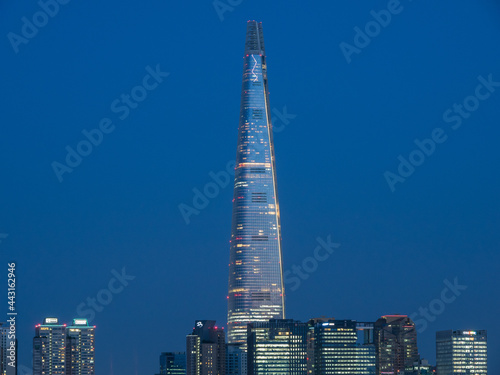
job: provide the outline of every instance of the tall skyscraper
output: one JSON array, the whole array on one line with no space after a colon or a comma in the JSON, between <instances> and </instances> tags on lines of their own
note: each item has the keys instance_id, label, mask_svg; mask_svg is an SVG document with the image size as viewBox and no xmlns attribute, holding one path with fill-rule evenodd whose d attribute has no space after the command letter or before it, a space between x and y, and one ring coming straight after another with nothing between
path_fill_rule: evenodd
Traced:
<instances>
[{"instance_id":1,"label":"tall skyscraper","mask_svg":"<svg viewBox=\"0 0 500 375\"><path fill-rule=\"evenodd\" d=\"M58 319L49 317L44 319L44 324L38 324L35 328L35 336L33 340L33 375L66 375L66 324L59 324Z\"/></svg>"},{"instance_id":2,"label":"tall skyscraper","mask_svg":"<svg viewBox=\"0 0 500 375\"><path fill-rule=\"evenodd\" d=\"M57 318L48 317L44 319L44 324L38 324L35 328L35 336L33 340L33 375L95 375L95 359L94 338L95 326L90 326L86 319L74 319L72 325L60 324Z\"/></svg>"},{"instance_id":3,"label":"tall skyscraper","mask_svg":"<svg viewBox=\"0 0 500 375\"><path fill-rule=\"evenodd\" d=\"M216 321L208 320L196 320L192 334L186 336L186 361L187 365L186 370L187 375L225 375L226 359L226 352L225 333L223 328L215 326Z\"/></svg>"},{"instance_id":4,"label":"tall skyscraper","mask_svg":"<svg viewBox=\"0 0 500 375\"><path fill-rule=\"evenodd\" d=\"M403 374L407 366L411 366L420 359L417 344L417 334L414 322L407 315L386 315L377 320L374 325L374 332L376 348L377 364L377 375L390 375Z\"/></svg>"},{"instance_id":5,"label":"tall skyscraper","mask_svg":"<svg viewBox=\"0 0 500 375\"><path fill-rule=\"evenodd\" d=\"M285 315L280 220L276 181L275 159L267 77L267 69L262 24L254 21L248 21L247 28L244 59L242 91L235 172L229 271L228 304L228 343L245 346L247 335L247 324L266 321L273 318L283 319Z\"/></svg>"},{"instance_id":6,"label":"tall skyscraper","mask_svg":"<svg viewBox=\"0 0 500 375\"><path fill-rule=\"evenodd\" d=\"M340 320L319 318L311 320L308 335L308 374L314 375L335 374L366 375L374 375L376 366L375 359L375 347L373 339L373 323L359 323L353 320Z\"/></svg>"},{"instance_id":7,"label":"tall skyscraper","mask_svg":"<svg viewBox=\"0 0 500 375\"><path fill-rule=\"evenodd\" d=\"M248 370L248 375L269 375L273 374L304 375L307 373L307 337L309 324L296 321L289 319L272 319L267 322L257 322L248 324L248 343L247 348Z\"/></svg>"},{"instance_id":8,"label":"tall skyscraper","mask_svg":"<svg viewBox=\"0 0 500 375\"><path fill-rule=\"evenodd\" d=\"M447 331L441 331L436 333L436 349L437 371L438 375L487 375L487 333L485 330L473 331L449 330Z\"/></svg>"},{"instance_id":9,"label":"tall skyscraper","mask_svg":"<svg viewBox=\"0 0 500 375\"><path fill-rule=\"evenodd\" d=\"M73 319L73 322L71 326L66 327L66 375L95 375L95 347L94 343L95 327L89 325L87 319Z\"/></svg>"}]
</instances>

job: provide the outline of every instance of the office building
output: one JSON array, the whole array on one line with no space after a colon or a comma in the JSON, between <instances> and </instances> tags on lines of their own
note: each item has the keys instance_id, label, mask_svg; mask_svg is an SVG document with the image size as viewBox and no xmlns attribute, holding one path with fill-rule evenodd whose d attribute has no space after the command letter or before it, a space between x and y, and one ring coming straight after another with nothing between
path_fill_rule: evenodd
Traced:
<instances>
[{"instance_id":1,"label":"office building","mask_svg":"<svg viewBox=\"0 0 500 375\"><path fill-rule=\"evenodd\" d=\"M243 78L235 171L229 270L228 297L228 344L246 345L248 323L265 322L271 319L283 319L285 315L281 239L280 215L277 191L275 161L267 76L267 69L262 24L250 20L247 25L245 52L243 59Z\"/></svg>"},{"instance_id":2,"label":"office building","mask_svg":"<svg viewBox=\"0 0 500 375\"><path fill-rule=\"evenodd\" d=\"M438 375L487 375L487 332L484 330L474 331L452 330L442 331L436 333L436 366Z\"/></svg>"},{"instance_id":3,"label":"office building","mask_svg":"<svg viewBox=\"0 0 500 375\"><path fill-rule=\"evenodd\" d=\"M374 330L373 323L363 323L352 320L340 320L320 318L309 321L308 346L308 374L316 375L337 374L366 375L374 375L376 366L375 359Z\"/></svg>"},{"instance_id":4,"label":"office building","mask_svg":"<svg viewBox=\"0 0 500 375\"><path fill-rule=\"evenodd\" d=\"M374 325L374 333L376 349L377 363L377 375L391 375L402 374L407 367L420 360L417 344L417 334L414 322L407 315L386 315L377 320Z\"/></svg>"},{"instance_id":5,"label":"office building","mask_svg":"<svg viewBox=\"0 0 500 375\"><path fill-rule=\"evenodd\" d=\"M248 364L248 375L282 374L293 375L305 375L307 371L307 343L308 323L304 323L288 319L272 319L267 322L256 322L248 324L247 358Z\"/></svg>"},{"instance_id":6,"label":"office building","mask_svg":"<svg viewBox=\"0 0 500 375\"><path fill-rule=\"evenodd\" d=\"M196 320L192 334L186 336L186 371L187 375L225 375L226 359L226 352L225 333L223 327L217 327L215 321L211 320Z\"/></svg>"}]
</instances>

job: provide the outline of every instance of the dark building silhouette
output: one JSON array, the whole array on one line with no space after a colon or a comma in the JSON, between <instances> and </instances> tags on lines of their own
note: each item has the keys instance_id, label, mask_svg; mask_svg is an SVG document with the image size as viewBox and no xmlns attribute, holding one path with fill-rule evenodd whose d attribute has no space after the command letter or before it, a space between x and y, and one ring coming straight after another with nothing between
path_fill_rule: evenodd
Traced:
<instances>
[{"instance_id":1,"label":"dark building silhouette","mask_svg":"<svg viewBox=\"0 0 500 375\"><path fill-rule=\"evenodd\" d=\"M391 375L404 374L406 367L412 365L420 359L417 346L417 333L414 322L407 315L386 315L377 320L374 325L374 334L376 349L377 371L377 375Z\"/></svg>"},{"instance_id":2,"label":"dark building silhouette","mask_svg":"<svg viewBox=\"0 0 500 375\"><path fill-rule=\"evenodd\" d=\"M159 375L186 375L186 352L163 352L160 356L160 370Z\"/></svg>"}]
</instances>

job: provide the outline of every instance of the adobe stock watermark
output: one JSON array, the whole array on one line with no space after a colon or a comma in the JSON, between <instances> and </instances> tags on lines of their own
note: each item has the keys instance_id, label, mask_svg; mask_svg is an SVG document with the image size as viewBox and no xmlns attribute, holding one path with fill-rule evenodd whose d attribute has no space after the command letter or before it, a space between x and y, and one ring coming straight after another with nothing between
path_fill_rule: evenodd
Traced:
<instances>
[{"instance_id":1,"label":"adobe stock watermark","mask_svg":"<svg viewBox=\"0 0 500 375\"><path fill-rule=\"evenodd\" d=\"M192 215L198 215L209 205L211 200L215 199L220 193L220 191L228 186L234 177L236 164L235 160L227 161L225 168L217 172L210 171L208 174L211 179L201 189L195 188L192 189L193 193L191 204L181 203L177 206L181 215L186 224L190 224ZM272 112L274 116L270 119L273 126L273 133L279 133L286 129L286 128L297 115L288 113L286 105L281 111L273 107ZM260 140L261 133L259 133L255 136L258 137L257 146L260 147L264 144Z\"/></svg>"},{"instance_id":2,"label":"adobe stock watermark","mask_svg":"<svg viewBox=\"0 0 500 375\"><path fill-rule=\"evenodd\" d=\"M32 375L33 373L33 369L27 366L23 365L18 365L17 370L17 374L20 375Z\"/></svg>"},{"instance_id":3,"label":"adobe stock watermark","mask_svg":"<svg viewBox=\"0 0 500 375\"><path fill-rule=\"evenodd\" d=\"M433 299L426 307L419 307L418 311L408 316L415 322L417 331L418 333L422 333L427 329L429 324L435 321L437 317L445 311L446 305L452 303L463 293L461 292L467 289L467 285L460 285L457 277L454 277L453 283L446 279L444 281L445 287L441 292L438 298Z\"/></svg>"},{"instance_id":4,"label":"adobe stock watermark","mask_svg":"<svg viewBox=\"0 0 500 375\"><path fill-rule=\"evenodd\" d=\"M389 26L394 16L399 14L405 9L399 0L389 0L385 9L379 11L371 10L370 13L372 19L366 23L362 30L358 25L354 27L355 34L353 38L353 45L343 41L338 45L348 64L352 62L351 56L354 54L360 54L364 48L366 48L372 41L375 38L380 34L383 29Z\"/></svg>"},{"instance_id":5,"label":"adobe stock watermark","mask_svg":"<svg viewBox=\"0 0 500 375\"><path fill-rule=\"evenodd\" d=\"M0 233L0 245L2 242L2 240L6 239L9 235L6 233Z\"/></svg>"},{"instance_id":6,"label":"adobe stock watermark","mask_svg":"<svg viewBox=\"0 0 500 375\"><path fill-rule=\"evenodd\" d=\"M64 162L52 161L51 166L59 182L63 182L63 174L70 173L81 164L83 159L91 154L94 148L100 145L104 139L104 135L112 133L116 129L115 122L110 118L104 116L99 122L97 127L89 130L82 130L82 134L84 139L77 143L75 147L68 145L65 148L67 153ZM110 105L111 112L117 115L119 120L123 121L127 118L132 110L137 108L148 96L148 92L156 89L170 73L161 71L159 63L154 69L148 65L145 69L147 73L142 79L141 84L135 86L127 93L123 94L118 98L112 101Z\"/></svg>"},{"instance_id":7,"label":"adobe stock watermark","mask_svg":"<svg viewBox=\"0 0 500 375\"><path fill-rule=\"evenodd\" d=\"M21 25L20 35L13 32L8 32L7 37L16 55L19 51L19 46L22 44L26 44L38 34L39 30L47 25L50 19L55 17L59 13L60 5L67 5L71 0L39 0L37 3L41 10L36 11L29 19L25 16L21 18L22 26Z\"/></svg>"},{"instance_id":8,"label":"adobe stock watermark","mask_svg":"<svg viewBox=\"0 0 500 375\"><path fill-rule=\"evenodd\" d=\"M126 273L125 267L123 267L120 273L114 269L110 272L114 277L108 282L107 287L102 289L97 293L95 298L88 297L85 302L79 304L76 309L77 316L83 318L87 318L89 323L94 320L96 313L103 311L105 306L109 305L113 301L113 296L122 292L126 286L128 286L130 281L134 280L136 277Z\"/></svg>"},{"instance_id":9,"label":"adobe stock watermark","mask_svg":"<svg viewBox=\"0 0 500 375\"><path fill-rule=\"evenodd\" d=\"M310 276L313 273L318 269L319 263L325 261L334 253L336 249L340 247L340 244L332 242L330 234L328 235L326 241L319 237L315 238L318 244L313 251L313 256L311 256L304 258L300 265L292 265L291 270L284 271L284 282L288 289L294 291L298 289L302 283L303 280L307 280ZM291 276L292 274L296 276Z\"/></svg>"},{"instance_id":10,"label":"adobe stock watermark","mask_svg":"<svg viewBox=\"0 0 500 375\"><path fill-rule=\"evenodd\" d=\"M448 138L445 129L438 127L432 130L430 137L422 140L416 139L414 141L416 147L406 158L401 154L396 158L399 162L396 173L386 170L383 174L391 192L395 192L397 183L403 183L415 172L416 168L420 166L436 151L437 145L445 142ZM479 83L474 90L474 94L468 96L463 99L462 103L454 103L452 107L444 111L442 118L445 123L451 124L451 130L458 130L462 125L464 120L470 118L471 114L479 108L480 102L488 99L496 90L500 86L500 82L494 81L490 73L485 79L482 75L477 77Z\"/></svg>"},{"instance_id":11,"label":"adobe stock watermark","mask_svg":"<svg viewBox=\"0 0 500 375\"><path fill-rule=\"evenodd\" d=\"M236 7L240 5L243 1L244 0L213 0L212 4L221 22L225 20L224 14L227 12L233 12L235 8Z\"/></svg>"}]
</instances>

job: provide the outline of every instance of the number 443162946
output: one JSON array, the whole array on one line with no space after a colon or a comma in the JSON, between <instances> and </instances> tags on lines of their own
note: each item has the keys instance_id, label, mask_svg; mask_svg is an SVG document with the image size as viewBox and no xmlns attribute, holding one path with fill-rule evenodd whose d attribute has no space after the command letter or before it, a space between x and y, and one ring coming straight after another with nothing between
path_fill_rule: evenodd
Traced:
<instances>
[{"instance_id":1,"label":"number 443162946","mask_svg":"<svg viewBox=\"0 0 500 375\"><path fill-rule=\"evenodd\" d=\"M8 307L10 311L15 311L15 263L8 263L8 303L9 307Z\"/></svg>"}]
</instances>

